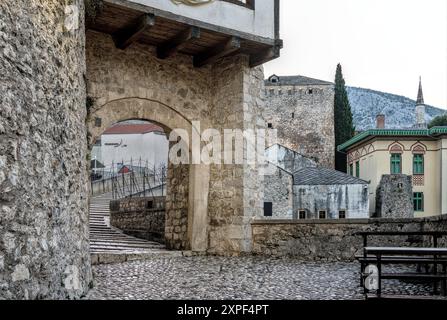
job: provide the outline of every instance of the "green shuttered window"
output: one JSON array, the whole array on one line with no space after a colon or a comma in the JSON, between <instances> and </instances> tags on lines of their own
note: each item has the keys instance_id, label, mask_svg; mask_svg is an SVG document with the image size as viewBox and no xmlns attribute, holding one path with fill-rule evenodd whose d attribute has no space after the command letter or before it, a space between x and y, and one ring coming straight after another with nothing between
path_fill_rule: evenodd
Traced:
<instances>
[{"instance_id":1,"label":"green shuttered window","mask_svg":"<svg viewBox=\"0 0 447 320\"><path fill-rule=\"evenodd\" d=\"M402 167L401 154L392 154L391 157L391 174L401 174L402 170L401 169Z\"/></svg>"},{"instance_id":2,"label":"green shuttered window","mask_svg":"<svg viewBox=\"0 0 447 320\"><path fill-rule=\"evenodd\" d=\"M424 156L421 154L415 154L413 157L413 174L424 174Z\"/></svg>"}]
</instances>

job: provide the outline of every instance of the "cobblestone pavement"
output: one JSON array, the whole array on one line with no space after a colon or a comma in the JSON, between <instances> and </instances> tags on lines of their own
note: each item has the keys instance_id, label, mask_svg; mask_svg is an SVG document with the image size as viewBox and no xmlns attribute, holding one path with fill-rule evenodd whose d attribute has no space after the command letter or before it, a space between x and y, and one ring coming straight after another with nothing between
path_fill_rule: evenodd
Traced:
<instances>
[{"instance_id":1,"label":"cobblestone pavement","mask_svg":"<svg viewBox=\"0 0 447 320\"><path fill-rule=\"evenodd\" d=\"M359 267L358 263L308 263L290 259L272 259L247 257L239 258L205 257L180 257L178 258L159 258L115 264L94 266L95 288L88 294L87 299L215 299L301 299L323 300L363 299L362 291L359 287L359 279L358 275ZM393 282L387 281L383 292L429 294L431 288L418 284Z\"/></svg>"}]
</instances>

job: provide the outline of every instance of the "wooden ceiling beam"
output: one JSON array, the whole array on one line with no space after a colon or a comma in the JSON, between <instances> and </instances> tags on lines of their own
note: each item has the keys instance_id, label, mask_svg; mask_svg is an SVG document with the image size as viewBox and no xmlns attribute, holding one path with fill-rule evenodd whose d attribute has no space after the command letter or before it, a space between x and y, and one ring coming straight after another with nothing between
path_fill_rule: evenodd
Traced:
<instances>
[{"instance_id":1,"label":"wooden ceiling beam","mask_svg":"<svg viewBox=\"0 0 447 320\"><path fill-rule=\"evenodd\" d=\"M139 18L136 22L131 25L116 32L113 36L114 41L117 48L119 48L123 50L130 46L134 42L138 40L142 34L142 33L146 31L155 25L155 15L147 13Z\"/></svg>"},{"instance_id":2,"label":"wooden ceiling beam","mask_svg":"<svg viewBox=\"0 0 447 320\"><path fill-rule=\"evenodd\" d=\"M241 40L237 37L231 37L226 41L206 51L194 56L194 67L201 67L207 64L211 64L223 57L227 56L236 52L240 50L241 46Z\"/></svg>"},{"instance_id":3,"label":"wooden ceiling beam","mask_svg":"<svg viewBox=\"0 0 447 320\"><path fill-rule=\"evenodd\" d=\"M250 67L255 67L270 61L279 57L280 55L280 51L282 47L282 42L281 42L276 45L267 49L264 50L257 54L250 55L249 64L250 62Z\"/></svg>"},{"instance_id":4,"label":"wooden ceiling beam","mask_svg":"<svg viewBox=\"0 0 447 320\"><path fill-rule=\"evenodd\" d=\"M192 26L183 31L182 31L174 37L164 43L157 48L157 56L161 59L165 59L171 56L177 52L181 49L190 41L200 38L201 32L200 28L194 26Z\"/></svg>"}]
</instances>

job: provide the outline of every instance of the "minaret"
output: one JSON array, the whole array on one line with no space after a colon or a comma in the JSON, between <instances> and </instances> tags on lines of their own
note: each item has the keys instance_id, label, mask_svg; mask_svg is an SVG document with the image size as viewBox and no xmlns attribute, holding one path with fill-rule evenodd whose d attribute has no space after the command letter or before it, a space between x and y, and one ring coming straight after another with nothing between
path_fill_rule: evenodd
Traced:
<instances>
[{"instance_id":1,"label":"minaret","mask_svg":"<svg viewBox=\"0 0 447 320\"><path fill-rule=\"evenodd\" d=\"M417 101L416 102L416 107L415 112L416 118L416 122L415 126L418 128L424 129L428 127L427 126L425 119L425 107L422 88L421 77L420 77Z\"/></svg>"}]
</instances>

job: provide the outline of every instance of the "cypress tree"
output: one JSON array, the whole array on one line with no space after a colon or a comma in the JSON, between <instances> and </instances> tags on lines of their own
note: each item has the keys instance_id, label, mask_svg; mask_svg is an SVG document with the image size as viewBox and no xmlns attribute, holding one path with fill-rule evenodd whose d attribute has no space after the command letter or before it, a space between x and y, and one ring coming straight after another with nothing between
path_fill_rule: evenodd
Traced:
<instances>
[{"instance_id":1,"label":"cypress tree","mask_svg":"<svg viewBox=\"0 0 447 320\"><path fill-rule=\"evenodd\" d=\"M443 115L440 115L436 117L429 123L428 128L431 128L437 126L447 126L447 113Z\"/></svg>"},{"instance_id":2,"label":"cypress tree","mask_svg":"<svg viewBox=\"0 0 447 320\"><path fill-rule=\"evenodd\" d=\"M335 90L334 113L334 125L335 143L335 147L345 142L354 136L355 132L355 128L353 125L352 114L350 105L342 72L342 65L338 63L335 78ZM335 169L343 172L347 172L347 158L345 153L335 150Z\"/></svg>"}]
</instances>

